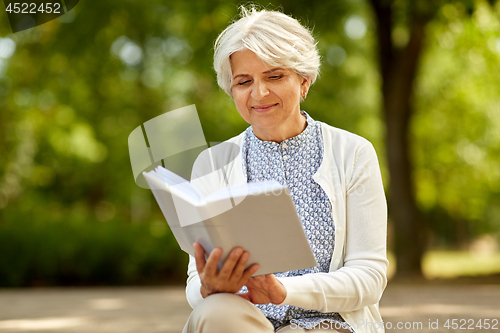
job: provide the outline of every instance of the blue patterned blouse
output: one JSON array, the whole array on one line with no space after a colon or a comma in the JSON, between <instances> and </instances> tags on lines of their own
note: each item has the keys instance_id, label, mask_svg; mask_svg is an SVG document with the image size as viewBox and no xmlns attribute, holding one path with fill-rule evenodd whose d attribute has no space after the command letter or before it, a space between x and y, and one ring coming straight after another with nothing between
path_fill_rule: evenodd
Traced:
<instances>
[{"instance_id":1,"label":"blue patterned blouse","mask_svg":"<svg viewBox=\"0 0 500 333\"><path fill-rule=\"evenodd\" d=\"M323 156L323 143L320 123L315 121L306 112L300 111L307 120L307 127L302 133L279 143L259 140L254 134L251 126L246 130L243 148L243 170L248 182L255 182L269 180L277 180L280 184L288 186L297 212L318 265L312 268L274 274L278 277L300 276L306 274L321 272L328 272L335 242L335 227L332 215L332 209L329 199L324 191L312 178L321 164ZM292 321L305 328L309 329L325 320L346 324L338 313L323 313L316 311L305 310L298 307L286 305L278 306L270 303L257 305L276 328ZM246 292L246 287L242 288L241 292Z\"/></svg>"}]
</instances>

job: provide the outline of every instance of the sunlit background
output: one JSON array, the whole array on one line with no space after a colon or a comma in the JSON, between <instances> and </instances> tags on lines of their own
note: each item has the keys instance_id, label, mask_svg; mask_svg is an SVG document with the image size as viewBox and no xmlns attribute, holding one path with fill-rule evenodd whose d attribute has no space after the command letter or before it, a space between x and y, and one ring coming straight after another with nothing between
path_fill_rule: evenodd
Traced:
<instances>
[{"instance_id":1,"label":"sunlit background","mask_svg":"<svg viewBox=\"0 0 500 333\"><path fill-rule=\"evenodd\" d=\"M5 13L0 14L0 287L60 285L143 284L185 283L187 256L178 247L150 191L135 186L128 154L127 139L132 130L151 118L183 106L196 104L208 142L219 142L240 133L248 126L236 112L232 100L217 87L212 65L213 40L237 14L237 2L219 0L175 1L124 1L103 0L81 2L65 16L35 28L13 34ZM499 274L500 186L500 5L478 0L470 8L457 1L444 1L426 27L426 36L412 100L414 114L411 124L411 153L417 203L423 214L422 228L427 236L426 253L422 259L424 276L430 279ZM382 113L381 77L377 65L376 23L373 12L366 0L326 2L273 1L269 9L281 8L313 29L322 58L321 74L302 106L312 117L366 137L377 149L385 182L389 182L384 141L385 129ZM409 42L409 30L400 16L391 34L394 45L403 48ZM406 1L395 3L403 16ZM396 266L394 256L390 253L392 275ZM393 231L389 223L390 248Z\"/></svg>"}]
</instances>

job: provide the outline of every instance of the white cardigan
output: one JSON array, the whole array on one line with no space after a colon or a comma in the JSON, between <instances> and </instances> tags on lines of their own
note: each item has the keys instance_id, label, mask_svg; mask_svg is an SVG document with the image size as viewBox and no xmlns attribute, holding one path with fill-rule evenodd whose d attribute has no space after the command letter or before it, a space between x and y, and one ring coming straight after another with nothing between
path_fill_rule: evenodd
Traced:
<instances>
[{"instance_id":1,"label":"white cardigan","mask_svg":"<svg viewBox=\"0 0 500 333\"><path fill-rule=\"evenodd\" d=\"M386 256L387 206L376 153L370 142L363 138L349 132L321 123L324 148L323 161L313 178L322 188L330 199L335 227L335 245L329 273L317 273L300 276L279 278L287 291L287 296L282 303L320 312L339 312L344 319L357 333L372 332L383 333L384 329L378 307L378 303L387 284L386 274L388 263ZM244 133L226 141L240 147L239 152L235 158L234 151L211 148L200 154L193 168L192 183L204 196L227 186L226 176L230 186L246 183L247 179L243 173L241 148L244 141ZM193 308L203 300L200 291L201 286L194 257L190 256L186 292L188 302ZM218 166L224 166L225 176L220 172L214 172L204 177L199 177L199 171L209 165L216 171Z\"/></svg>"}]
</instances>

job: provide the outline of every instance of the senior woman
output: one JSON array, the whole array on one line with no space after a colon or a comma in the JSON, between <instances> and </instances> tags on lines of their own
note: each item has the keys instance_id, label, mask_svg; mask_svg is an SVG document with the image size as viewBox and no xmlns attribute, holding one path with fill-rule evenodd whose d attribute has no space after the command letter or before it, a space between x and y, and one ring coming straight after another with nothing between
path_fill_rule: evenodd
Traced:
<instances>
[{"instance_id":1,"label":"senior woman","mask_svg":"<svg viewBox=\"0 0 500 333\"><path fill-rule=\"evenodd\" d=\"M300 102L305 98L318 73L320 58L311 33L296 20L280 12L242 8L242 17L224 30L216 41L214 65L220 87L233 98L240 116L251 125L243 133L227 141L239 147L237 156L214 148L200 155L193 168L192 182L204 195L230 185L274 179L287 186L317 262L317 267L256 277L251 277L258 267L257 263L245 269L250 255L241 248L234 248L219 271L216 266L222 255L221 249L214 249L206 258L202 246L195 242L195 257L190 257L186 290L188 302L194 309L183 332L303 332L311 330L334 332L384 332L378 304L387 282L386 233L387 214L385 197L376 154L371 144L361 137L312 119L306 112L300 110ZM224 166L223 171L203 177L200 170L213 164Z\"/></svg>"}]
</instances>

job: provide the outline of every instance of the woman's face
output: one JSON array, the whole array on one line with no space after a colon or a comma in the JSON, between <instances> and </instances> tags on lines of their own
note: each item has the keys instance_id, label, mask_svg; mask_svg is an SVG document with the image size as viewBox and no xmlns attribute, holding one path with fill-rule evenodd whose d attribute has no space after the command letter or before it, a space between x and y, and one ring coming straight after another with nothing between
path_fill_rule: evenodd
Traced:
<instances>
[{"instance_id":1,"label":"woman's face","mask_svg":"<svg viewBox=\"0 0 500 333\"><path fill-rule=\"evenodd\" d=\"M306 125L305 118L300 115L300 100L301 94L306 94L309 87L309 80L300 77L294 70L277 67L273 67L264 62L252 51L246 49L233 53L230 58L233 78L232 92L236 108L245 121L252 125L254 133L260 140L281 142L302 132Z\"/></svg>"}]
</instances>

